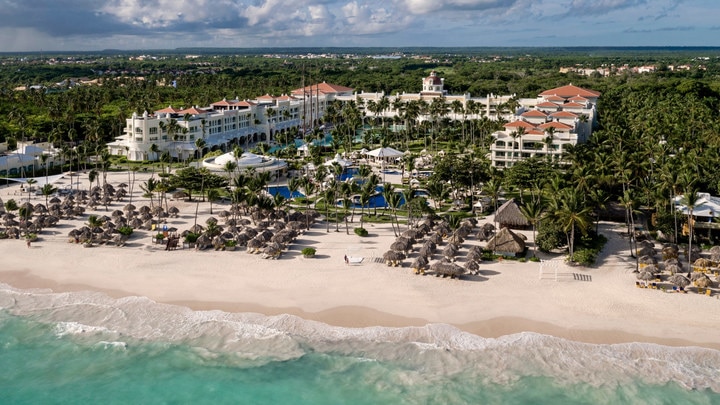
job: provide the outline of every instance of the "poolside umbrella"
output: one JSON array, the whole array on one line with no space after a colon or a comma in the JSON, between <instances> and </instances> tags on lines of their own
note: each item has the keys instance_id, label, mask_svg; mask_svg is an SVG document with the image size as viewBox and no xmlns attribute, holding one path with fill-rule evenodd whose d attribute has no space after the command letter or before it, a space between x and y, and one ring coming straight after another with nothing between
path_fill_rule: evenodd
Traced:
<instances>
[{"instance_id":1,"label":"poolside umbrella","mask_svg":"<svg viewBox=\"0 0 720 405\"><path fill-rule=\"evenodd\" d=\"M430 266L430 270L434 272L438 276L443 276L441 277L449 276L452 278L458 277L463 274L465 270L457 264L453 263L439 261Z\"/></svg>"},{"instance_id":2,"label":"poolside umbrella","mask_svg":"<svg viewBox=\"0 0 720 405\"><path fill-rule=\"evenodd\" d=\"M690 280L686 277L680 274L676 274L668 278L668 281L674 285L679 287L683 287L683 288L690 284Z\"/></svg>"}]
</instances>

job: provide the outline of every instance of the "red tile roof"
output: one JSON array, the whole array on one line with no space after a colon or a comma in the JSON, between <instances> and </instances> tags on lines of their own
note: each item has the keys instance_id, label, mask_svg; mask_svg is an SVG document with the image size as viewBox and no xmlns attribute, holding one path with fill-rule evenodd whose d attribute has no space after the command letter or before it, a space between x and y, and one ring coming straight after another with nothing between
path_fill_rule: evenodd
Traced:
<instances>
[{"instance_id":1,"label":"red tile roof","mask_svg":"<svg viewBox=\"0 0 720 405\"><path fill-rule=\"evenodd\" d=\"M559 122L558 122L552 121L554 122L550 122L540 125L539 128L542 129L546 129L550 127L554 127L557 130L569 130L573 128L572 126Z\"/></svg>"},{"instance_id":2,"label":"red tile roof","mask_svg":"<svg viewBox=\"0 0 720 405\"><path fill-rule=\"evenodd\" d=\"M168 107L160 110L155 111L156 114L164 114L169 113L173 114L177 113L181 111L182 110L174 108L171 106Z\"/></svg>"},{"instance_id":3,"label":"red tile roof","mask_svg":"<svg viewBox=\"0 0 720 405\"><path fill-rule=\"evenodd\" d=\"M571 84L544 91L539 96L549 96L554 95L566 98L577 96L587 97L591 98L595 98L599 97L601 93L592 90L581 88Z\"/></svg>"},{"instance_id":4,"label":"red tile roof","mask_svg":"<svg viewBox=\"0 0 720 405\"><path fill-rule=\"evenodd\" d=\"M579 96L577 96L569 98L569 101L580 102L587 102L588 100L587 98Z\"/></svg>"},{"instance_id":5,"label":"red tile roof","mask_svg":"<svg viewBox=\"0 0 720 405\"><path fill-rule=\"evenodd\" d=\"M565 108L584 108L587 106L584 104L582 104L571 102L567 103L565 103L560 107Z\"/></svg>"},{"instance_id":6,"label":"red tile roof","mask_svg":"<svg viewBox=\"0 0 720 405\"><path fill-rule=\"evenodd\" d=\"M202 109L194 108L196 107L192 107L178 112L178 114L182 114L182 115L186 114L195 115L203 114L207 113L207 111Z\"/></svg>"},{"instance_id":7,"label":"red tile roof","mask_svg":"<svg viewBox=\"0 0 720 405\"><path fill-rule=\"evenodd\" d=\"M535 107L539 108L543 108L545 109L549 108L553 108L557 110L559 107L559 105L555 103L549 101L545 101L545 102L540 103Z\"/></svg>"},{"instance_id":8,"label":"red tile roof","mask_svg":"<svg viewBox=\"0 0 720 405\"><path fill-rule=\"evenodd\" d=\"M507 128L516 128L523 127L527 129L532 129L536 126L532 124L525 121L519 120L505 124L504 127Z\"/></svg>"},{"instance_id":9,"label":"red tile roof","mask_svg":"<svg viewBox=\"0 0 720 405\"><path fill-rule=\"evenodd\" d=\"M257 97L257 100L272 100L276 99L272 96L268 94L265 95Z\"/></svg>"},{"instance_id":10,"label":"red tile roof","mask_svg":"<svg viewBox=\"0 0 720 405\"><path fill-rule=\"evenodd\" d=\"M554 113L550 114L551 117L556 118L577 118L578 115L568 111L559 111Z\"/></svg>"},{"instance_id":11,"label":"red tile roof","mask_svg":"<svg viewBox=\"0 0 720 405\"><path fill-rule=\"evenodd\" d=\"M292 94L298 94L302 96L303 93L310 94L322 93L327 94L331 94L347 92L352 92L354 89L347 87L327 83L323 82L315 85L310 85L303 88L299 88L292 91Z\"/></svg>"},{"instance_id":12,"label":"red tile roof","mask_svg":"<svg viewBox=\"0 0 720 405\"><path fill-rule=\"evenodd\" d=\"M544 118L548 115L546 113L538 110L530 110L521 114L521 116L526 117L539 117Z\"/></svg>"},{"instance_id":13,"label":"red tile roof","mask_svg":"<svg viewBox=\"0 0 720 405\"><path fill-rule=\"evenodd\" d=\"M564 102L565 100L565 98L555 95L548 95L544 98L548 101L559 101Z\"/></svg>"}]
</instances>

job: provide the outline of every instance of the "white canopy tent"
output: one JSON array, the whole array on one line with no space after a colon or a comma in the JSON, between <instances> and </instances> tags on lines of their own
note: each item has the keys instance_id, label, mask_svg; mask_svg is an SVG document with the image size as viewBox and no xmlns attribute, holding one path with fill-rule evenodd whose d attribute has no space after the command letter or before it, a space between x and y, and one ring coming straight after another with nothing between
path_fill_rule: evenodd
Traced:
<instances>
[{"instance_id":1,"label":"white canopy tent","mask_svg":"<svg viewBox=\"0 0 720 405\"><path fill-rule=\"evenodd\" d=\"M712 196L708 193L701 193L698 193L698 200L693 208L693 217L714 218L720 217L720 197ZM678 211L685 215L689 213L688 207L682 203L684 196L675 196L675 206Z\"/></svg>"},{"instance_id":2,"label":"white canopy tent","mask_svg":"<svg viewBox=\"0 0 720 405\"><path fill-rule=\"evenodd\" d=\"M386 160L395 158L403 156L403 152L397 150L389 147L385 147L383 148L379 148L369 151L365 153L366 155L374 158Z\"/></svg>"},{"instance_id":3,"label":"white canopy tent","mask_svg":"<svg viewBox=\"0 0 720 405\"><path fill-rule=\"evenodd\" d=\"M337 163L344 168L346 168L352 165L353 163L352 161L345 159L340 156L340 154L336 154L333 159L329 160L322 164L325 166L331 166L335 163Z\"/></svg>"}]
</instances>

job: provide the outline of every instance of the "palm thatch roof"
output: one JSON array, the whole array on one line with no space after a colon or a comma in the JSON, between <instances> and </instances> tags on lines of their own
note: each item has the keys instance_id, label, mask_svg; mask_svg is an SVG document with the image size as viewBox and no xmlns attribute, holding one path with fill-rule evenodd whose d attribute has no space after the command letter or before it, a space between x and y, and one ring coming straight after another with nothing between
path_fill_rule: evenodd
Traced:
<instances>
[{"instance_id":1,"label":"palm thatch roof","mask_svg":"<svg viewBox=\"0 0 720 405\"><path fill-rule=\"evenodd\" d=\"M514 199L510 199L501 206L499 207L495 216L495 221L499 223L501 227L506 227L521 228L529 226L528 221L522 213L518 204Z\"/></svg>"},{"instance_id":2,"label":"palm thatch roof","mask_svg":"<svg viewBox=\"0 0 720 405\"><path fill-rule=\"evenodd\" d=\"M526 247L524 241L518 235L506 228L502 228L487 244L487 248L500 253L520 254L524 252Z\"/></svg>"}]
</instances>

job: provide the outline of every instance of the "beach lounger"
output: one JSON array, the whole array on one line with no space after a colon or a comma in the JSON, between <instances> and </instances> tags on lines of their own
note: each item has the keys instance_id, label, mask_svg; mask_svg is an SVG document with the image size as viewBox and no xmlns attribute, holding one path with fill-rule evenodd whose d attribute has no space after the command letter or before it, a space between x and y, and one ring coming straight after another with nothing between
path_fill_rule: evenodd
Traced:
<instances>
[{"instance_id":1,"label":"beach lounger","mask_svg":"<svg viewBox=\"0 0 720 405\"><path fill-rule=\"evenodd\" d=\"M706 289L705 295L706 295L710 297L712 295L712 291L710 289Z\"/></svg>"},{"instance_id":2,"label":"beach lounger","mask_svg":"<svg viewBox=\"0 0 720 405\"><path fill-rule=\"evenodd\" d=\"M364 258L365 257L348 257L348 264L351 265L359 265L363 262Z\"/></svg>"},{"instance_id":3,"label":"beach lounger","mask_svg":"<svg viewBox=\"0 0 720 405\"><path fill-rule=\"evenodd\" d=\"M705 293L705 289L700 287L698 287L697 290L698 294L703 294Z\"/></svg>"}]
</instances>

